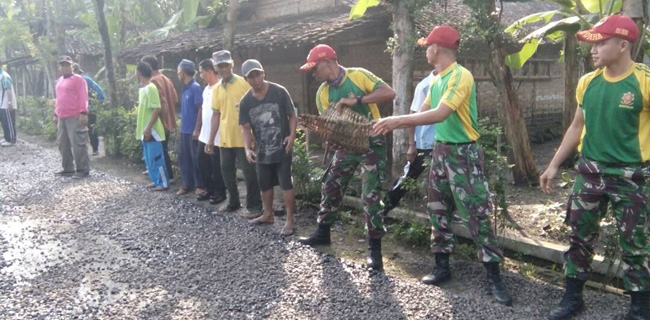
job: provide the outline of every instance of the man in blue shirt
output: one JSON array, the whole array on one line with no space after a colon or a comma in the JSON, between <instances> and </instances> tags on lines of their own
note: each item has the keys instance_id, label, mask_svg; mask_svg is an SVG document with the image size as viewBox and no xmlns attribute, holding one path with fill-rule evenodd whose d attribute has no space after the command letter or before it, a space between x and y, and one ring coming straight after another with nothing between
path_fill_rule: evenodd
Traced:
<instances>
[{"instance_id":1,"label":"man in blue shirt","mask_svg":"<svg viewBox=\"0 0 650 320\"><path fill-rule=\"evenodd\" d=\"M198 139L201 128L200 124L197 120L203 102L202 89L198 83L193 78L196 72L195 63L187 59L183 59L178 66L177 71L178 78L184 85L181 100L181 114L179 164L181 170L182 186L177 193L177 195L183 195L195 189L196 195L204 194L202 178L198 166Z\"/></svg>"},{"instance_id":2,"label":"man in blue shirt","mask_svg":"<svg viewBox=\"0 0 650 320\"><path fill-rule=\"evenodd\" d=\"M404 186L404 179L409 178L415 180L422 174L427 166L427 160L430 160L431 154L435 140L435 129L434 125L424 125L408 129L409 137L409 148L407 152L407 163L404 168L404 174L396 179L391 190L385 194L383 215L386 215L399 204L400 199L408 192ZM410 110L414 113L420 112L426 98L429 87L432 80L435 75L435 69L416 86Z\"/></svg>"},{"instance_id":3,"label":"man in blue shirt","mask_svg":"<svg viewBox=\"0 0 650 320\"><path fill-rule=\"evenodd\" d=\"M79 63L73 63L73 69L74 73L81 75L87 83L89 99L88 108L88 125L90 142L92 147L92 155L95 156L99 154L98 147L99 149L99 143L98 134L95 127L96 122L97 118L94 112L93 103L96 100L103 104L105 98L105 94L103 90L90 76L84 75L84 71L80 67Z\"/></svg>"}]
</instances>

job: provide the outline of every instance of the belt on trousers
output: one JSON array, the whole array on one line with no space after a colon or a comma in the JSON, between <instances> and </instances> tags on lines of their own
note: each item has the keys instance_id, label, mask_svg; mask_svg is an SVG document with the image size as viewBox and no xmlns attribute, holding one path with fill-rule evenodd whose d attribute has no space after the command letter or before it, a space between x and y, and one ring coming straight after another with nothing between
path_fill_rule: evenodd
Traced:
<instances>
[{"instance_id":1,"label":"belt on trousers","mask_svg":"<svg viewBox=\"0 0 650 320\"><path fill-rule=\"evenodd\" d=\"M436 140L436 142L445 145L454 145L454 146L469 145L473 144L477 141L473 141L460 143L447 142Z\"/></svg>"}]
</instances>

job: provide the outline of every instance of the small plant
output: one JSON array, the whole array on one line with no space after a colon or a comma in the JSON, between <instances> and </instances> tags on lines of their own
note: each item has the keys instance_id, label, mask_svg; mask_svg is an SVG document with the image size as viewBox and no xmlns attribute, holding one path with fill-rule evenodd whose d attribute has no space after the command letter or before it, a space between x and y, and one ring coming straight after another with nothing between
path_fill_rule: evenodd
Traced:
<instances>
[{"instance_id":1,"label":"small plant","mask_svg":"<svg viewBox=\"0 0 650 320\"><path fill-rule=\"evenodd\" d=\"M473 244L457 244L454 251L454 255L460 259L465 260L473 261L476 260L477 254L477 249L475 245Z\"/></svg>"},{"instance_id":2,"label":"small plant","mask_svg":"<svg viewBox=\"0 0 650 320\"><path fill-rule=\"evenodd\" d=\"M429 245L430 239L430 227L426 224L418 222L399 221L392 226L392 235L395 240L402 243L416 247L425 247Z\"/></svg>"},{"instance_id":3,"label":"small plant","mask_svg":"<svg viewBox=\"0 0 650 320\"><path fill-rule=\"evenodd\" d=\"M321 168L313 165L311 161L313 157L307 147L306 135L303 131L299 131L294 142L292 168L292 174L294 179L297 198L301 201L303 205L319 203L321 194L321 181L324 175L325 171Z\"/></svg>"}]
</instances>

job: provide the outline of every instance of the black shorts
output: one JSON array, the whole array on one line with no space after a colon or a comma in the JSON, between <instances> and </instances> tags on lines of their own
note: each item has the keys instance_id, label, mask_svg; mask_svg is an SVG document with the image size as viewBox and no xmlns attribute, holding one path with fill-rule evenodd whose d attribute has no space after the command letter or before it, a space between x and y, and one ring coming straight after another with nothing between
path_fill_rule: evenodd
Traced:
<instances>
[{"instance_id":1,"label":"black shorts","mask_svg":"<svg viewBox=\"0 0 650 320\"><path fill-rule=\"evenodd\" d=\"M292 153L285 155L282 162L269 164L257 164L257 172L260 189L263 192L267 191L278 185L285 191L293 189L291 170Z\"/></svg>"}]
</instances>

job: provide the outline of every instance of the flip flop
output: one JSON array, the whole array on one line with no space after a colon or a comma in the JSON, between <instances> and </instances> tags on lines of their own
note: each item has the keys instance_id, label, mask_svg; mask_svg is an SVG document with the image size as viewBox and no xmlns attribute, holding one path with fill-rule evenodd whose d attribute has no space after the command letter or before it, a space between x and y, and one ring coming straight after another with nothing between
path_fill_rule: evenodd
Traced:
<instances>
[{"instance_id":1,"label":"flip flop","mask_svg":"<svg viewBox=\"0 0 650 320\"><path fill-rule=\"evenodd\" d=\"M183 188L179 189L176 193L176 195L184 195L190 192L190 190L184 189Z\"/></svg>"},{"instance_id":2,"label":"flip flop","mask_svg":"<svg viewBox=\"0 0 650 320\"><path fill-rule=\"evenodd\" d=\"M294 234L297 229L297 227L296 226L292 227L288 227L290 228L284 227L280 233L280 235L285 236L290 236Z\"/></svg>"},{"instance_id":3,"label":"flip flop","mask_svg":"<svg viewBox=\"0 0 650 320\"><path fill-rule=\"evenodd\" d=\"M154 191L163 191L167 190L167 188L160 186L158 186L152 189Z\"/></svg>"},{"instance_id":4,"label":"flip flop","mask_svg":"<svg viewBox=\"0 0 650 320\"><path fill-rule=\"evenodd\" d=\"M262 217L260 217L250 220L249 221L250 224L253 225L259 225L274 224L274 221L266 221L259 219Z\"/></svg>"},{"instance_id":5,"label":"flip flop","mask_svg":"<svg viewBox=\"0 0 650 320\"><path fill-rule=\"evenodd\" d=\"M154 184L150 184L145 187L147 188L154 188L157 186Z\"/></svg>"}]
</instances>

